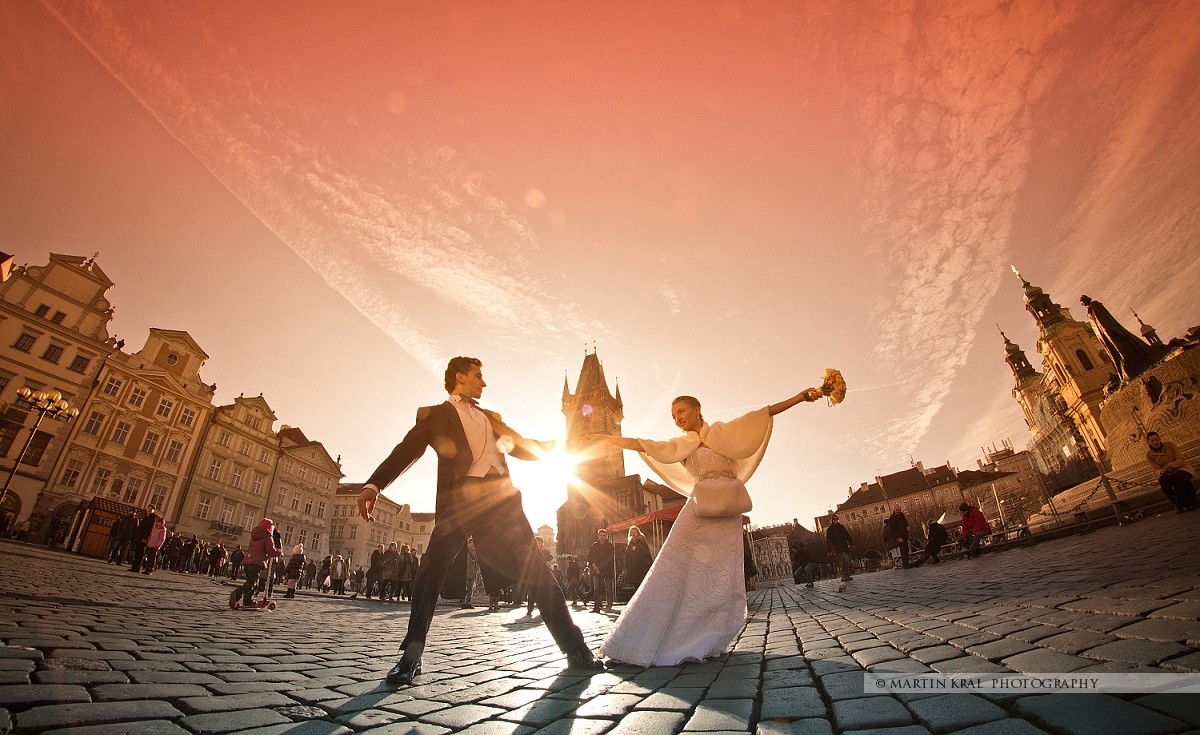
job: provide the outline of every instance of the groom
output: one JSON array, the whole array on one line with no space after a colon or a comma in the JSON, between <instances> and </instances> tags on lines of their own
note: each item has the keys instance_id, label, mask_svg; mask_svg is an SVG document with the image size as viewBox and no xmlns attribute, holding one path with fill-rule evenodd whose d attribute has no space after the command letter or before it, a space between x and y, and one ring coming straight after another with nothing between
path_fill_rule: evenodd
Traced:
<instances>
[{"instance_id":1,"label":"groom","mask_svg":"<svg viewBox=\"0 0 1200 735\"><path fill-rule=\"evenodd\" d=\"M573 668L600 669L604 666L594 658L580 631L571 620L564 597L541 556L534 554L535 537L522 508L520 492L512 486L502 446L517 459L535 460L537 445L501 423L499 415L476 406L485 385L479 359L457 356L449 361L445 374L445 388L450 394L448 402L418 410L416 424L370 477L357 500L361 516L370 522L377 495L433 446L438 456L438 471L435 526L413 586L409 627L401 647L402 657L386 676L389 684L409 684L421 670L420 661L442 583L455 557L465 549L468 537L472 537L490 589L501 589L526 577L545 625Z\"/></svg>"}]
</instances>

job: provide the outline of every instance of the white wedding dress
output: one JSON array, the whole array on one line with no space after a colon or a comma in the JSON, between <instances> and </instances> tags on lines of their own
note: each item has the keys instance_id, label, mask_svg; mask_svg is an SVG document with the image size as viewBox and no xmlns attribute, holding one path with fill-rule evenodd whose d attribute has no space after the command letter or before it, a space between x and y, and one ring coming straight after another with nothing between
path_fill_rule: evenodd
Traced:
<instances>
[{"instance_id":1,"label":"white wedding dress","mask_svg":"<svg viewBox=\"0 0 1200 735\"><path fill-rule=\"evenodd\" d=\"M637 666L671 666L686 661L698 661L724 653L747 622L741 515L718 518L698 516L694 499L688 498L644 581L599 650L605 656ZM706 446L699 446L681 463L696 484L710 479L739 482L733 461Z\"/></svg>"}]
</instances>

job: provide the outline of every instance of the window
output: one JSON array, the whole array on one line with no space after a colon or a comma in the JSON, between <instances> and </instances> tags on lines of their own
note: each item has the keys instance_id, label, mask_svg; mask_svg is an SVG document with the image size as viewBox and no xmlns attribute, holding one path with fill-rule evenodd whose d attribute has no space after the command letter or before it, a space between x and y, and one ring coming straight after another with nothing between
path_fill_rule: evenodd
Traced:
<instances>
[{"instance_id":1,"label":"window","mask_svg":"<svg viewBox=\"0 0 1200 735\"><path fill-rule=\"evenodd\" d=\"M161 509L162 508L169 490L168 486L160 484L156 484L151 495L149 502L149 504Z\"/></svg>"},{"instance_id":2,"label":"window","mask_svg":"<svg viewBox=\"0 0 1200 735\"><path fill-rule=\"evenodd\" d=\"M307 467L301 465L298 470L298 476L300 480L307 480Z\"/></svg>"},{"instance_id":3,"label":"window","mask_svg":"<svg viewBox=\"0 0 1200 735\"><path fill-rule=\"evenodd\" d=\"M286 489L280 488L277 495L276 504L280 506L284 505L286 501Z\"/></svg>"},{"instance_id":4,"label":"window","mask_svg":"<svg viewBox=\"0 0 1200 735\"><path fill-rule=\"evenodd\" d=\"M106 417L98 411L93 411L90 415L83 429L83 432L92 435L98 435Z\"/></svg>"},{"instance_id":5,"label":"window","mask_svg":"<svg viewBox=\"0 0 1200 735\"><path fill-rule=\"evenodd\" d=\"M169 443L165 458L168 462L179 463L184 444L179 441L173 440Z\"/></svg>"},{"instance_id":6,"label":"window","mask_svg":"<svg viewBox=\"0 0 1200 735\"><path fill-rule=\"evenodd\" d=\"M166 360L167 365L171 366L175 365L178 361L178 357L175 353L171 353L167 355Z\"/></svg>"},{"instance_id":7,"label":"window","mask_svg":"<svg viewBox=\"0 0 1200 735\"><path fill-rule=\"evenodd\" d=\"M61 324L64 319L66 315L63 311L56 311L54 315L51 317L51 321L56 324Z\"/></svg>"},{"instance_id":8,"label":"window","mask_svg":"<svg viewBox=\"0 0 1200 735\"><path fill-rule=\"evenodd\" d=\"M100 495L106 490L111 479L112 471L104 468L98 468L95 473L91 487L91 494Z\"/></svg>"},{"instance_id":9,"label":"window","mask_svg":"<svg viewBox=\"0 0 1200 735\"><path fill-rule=\"evenodd\" d=\"M239 449L240 453L246 456L250 456L251 452L251 446L248 442L243 440Z\"/></svg>"},{"instance_id":10,"label":"window","mask_svg":"<svg viewBox=\"0 0 1200 735\"><path fill-rule=\"evenodd\" d=\"M288 474L292 474L293 470L293 462L289 459L285 459L283 463L283 468L284 472Z\"/></svg>"},{"instance_id":11,"label":"window","mask_svg":"<svg viewBox=\"0 0 1200 735\"><path fill-rule=\"evenodd\" d=\"M208 518L211 508L211 498L202 496L198 499L195 514L198 519L204 520Z\"/></svg>"},{"instance_id":12,"label":"window","mask_svg":"<svg viewBox=\"0 0 1200 735\"><path fill-rule=\"evenodd\" d=\"M50 307L45 304L40 304L35 311L35 315L39 317L45 317L49 311Z\"/></svg>"},{"instance_id":13,"label":"window","mask_svg":"<svg viewBox=\"0 0 1200 735\"><path fill-rule=\"evenodd\" d=\"M63 472L60 478L60 484L69 487L74 488L84 467L84 463L80 460L76 459L69 459Z\"/></svg>"},{"instance_id":14,"label":"window","mask_svg":"<svg viewBox=\"0 0 1200 735\"><path fill-rule=\"evenodd\" d=\"M321 501L318 505L317 514L317 518L324 518L326 509L326 503Z\"/></svg>"},{"instance_id":15,"label":"window","mask_svg":"<svg viewBox=\"0 0 1200 735\"><path fill-rule=\"evenodd\" d=\"M281 540L283 544L288 545L292 545L292 538L294 531L294 527L289 525L285 527L283 535Z\"/></svg>"},{"instance_id":16,"label":"window","mask_svg":"<svg viewBox=\"0 0 1200 735\"><path fill-rule=\"evenodd\" d=\"M314 552L319 551L320 540L321 536L319 532L314 531L312 539L312 544Z\"/></svg>"},{"instance_id":17,"label":"window","mask_svg":"<svg viewBox=\"0 0 1200 735\"><path fill-rule=\"evenodd\" d=\"M313 501L312 497L308 497L305 502L304 513L307 514L311 514L313 505Z\"/></svg>"},{"instance_id":18,"label":"window","mask_svg":"<svg viewBox=\"0 0 1200 735\"><path fill-rule=\"evenodd\" d=\"M231 436L226 432L221 432L219 436L218 442L221 446L225 447L229 447Z\"/></svg>"},{"instance_id":19,"label":"window","mask_svg":"<svg viewBox=\"0 0 1200 735\"><path fill-rule=\"evenodd\" d=\"M248 508L244 513L243 518L242 527L246 529L252 528L256 525L254 512Z\"/></svg>"},{"instance_id":20,"label":"window","mask_svg":"<svg viewBox=\"0 0 1200 735\"><path fill-rule=\"evenodd\" d=\"M164 418L169 418L171 412L174 404L173 401L167 398L162 398L155 412L157 416Z\"/></svg>"},{"instance_id":21,"label":"window","mask_svg":"<svg viewBox=\"0 0 1200 735\"><path fill-rule=\"evenodd\" d=\"M138 407L142 406L147 396L147 390L140 388L134 388L131 393L128 402L131 405Z\"/></svg>"},{"instance_id":22,"label":"window","mask_svg":"<svg viewBox=\"0 0 1200 735\"><path fill-rule=\"evenodd\" d=\"M1079 349L1074 353L1085 371L1089 371L1094 369L1094 365L1084 350Z\"/></svg>"},{"instance_id":23,"label":"window","mask_svg":"<svg viewBox=\"0 0 1200 735\"><path fill-rule=\"evenodd\" d=\"M235 510L234 505L227 502L222 503L221 518L221 522L227 525L232 524L233 516Z\"/></svg>"},{"instance_id":24,"label":"window","mask_svg":"<svg viewBox=\"0 0 1200 735\"><path fill-rule=\"evenodd\" d=\"M222 468L222 461L217 458L212 458L207 474L209 479L218 479Z\"/></svg>"},{"instance_id":25,"label":"window","mask_svg":"<svg viewBox=\"0 0 1200 735\"><path fill-rule=\"evenodd\" d=\"M294 510L298 508L300 499L300 492L295 492L292 497L291 502L290 508Z\"/></svg>"},{"instance_id":26,"label":"window","mask_svg":"<svg viewBox=\"0 0 1200 735\"><path fill-rule=\"evenodd\" d=\"M152 432L147 432L143 440L141 451L148 454L155 454L161 437L159 434Z\"/></svg>"},{"instance_id":27,"label":"window","mask_svg":"<svg viewBox=\"0 0 1200 735\"><path fill-rule=\"evenodd\" d=\"M421 525L420 528L420 533L425 533L426 527L425 525Z\"/></svg>"},{"instance_id":28,"label":"window","mask_svg":"<svg viewBox=\"0 0 1200 735\"><path fill-rule=\"evenodd\" d=\"M29 444L21 463L32 466L38 466L54 434L40 431L36 431L32 439Z\"/></svg>"},{"instance_id":29,"label":"window","mask_svg":"<svg viewBox=\"0 0 1200 735\"><path fill-rule=\"evenodd\" d=\"M252 492L256 495L262 495L262 488L264 479L262 475L255 472L252 483Z\"/></svg>"},{"instance_id":30,"label":"window","mask_svg":"<svg viewBox=\"0 0 1200 735\"><path fill-rule=\"evenodd\" d=\"M246 424L257 430L261 429L261 419L257 417L247 416L246 419Z\"/></svg>"},{"instance_id":31,"label":"window","mask_svg":"<svg viewBox=\"0 0 1200 735\"><path fill-rule=\"evenodd\" d=\"M269 452L265 449L260 449L259 457L259 461L263 463L269 463Z\"/></svg>"},{"instance_id":32,"label":"window","mask_svg":"<svg viewBox=\"0 0 1200 735\"><path fill-rule=\"evenodd\" d=\"M179 421L182 426L191 427L195 421L196 415L196 411L190 408L183 408Z\"/></svg>"},{"instance_id":33,"label":"window","mask_svg":"<svg viewBox=\"0 0 1200 735\"><path fill-rule=\"evenodd\" d=\"M127 480L122 498L122 502L132 505L136 505L144 482L141 478L132 477Z\"/></svg>"},{"instance_id":34,"label":"window","mask_svg":"<svg viewBox=\"0 0 1200 735\"><path fill-rule=\"evenodd\" d=\"M42 359L52 363L57 364L64 351L64 348L55 344L50 344L42 356Z\"/></svg>"},{"instance_id":35,"label":"window","mask_svg":"<svg viewBox=\"0 0 1200 735\"><path fill-rule=\"evenodd\" d=\"M123 382L119 379L115 377L109 377L102 390L103 393L110 396L117 396Z\"/></svg>"},{"instance_id":36,"label":"window","mask_svg":"<svg viewBox=\"0 0 1200 735\"><path fill-rule=\"evenodd\" d=\"M90 363L90 359L81 355L77 355L73 360L68 369L81 374L85 372Z\"/></svg>"},{"instance_id":37,"label":"window","mask_svg":"<svg viewBox=\"0 0 1200 735\"><path fill-rule=\"evenodd\" d=\"M236 466L233 469L231 474L230 485L235 488L240 488L242 484L244 470L240 467Z\"/></svg>"},{"instance_id":38,"label":"window","mask_svg":"<svg viewBox=\"0 0 1200 735\"><path fill-rule=\"evenodd\" d=\"M108 493L108 497L115 499L120 497L124 484L124 480L119 478L114 480Z\"/></svg>"},{"instance_id":39,"label":"window","mask_svg":"<svg viewBox=\"0 0 1200 735\"><path fill-rule=\"evenodd\" d=\"M307 539L307 529L301 528L299 532L298 543L302 545L306 543Z\"/></svg>"},{"instance_id":40,"label":"window","mask_svg":"<svg viewBox=\"0 0 1200 735\"><path fill-rule=\"evenodd\" d=\"M36 341L36 337L27 333L22 333L13 346L16 349L22 352L29 353Z\"/></svg>"},{"instance_id":41,"label":"window","mask_svg":"<svg viewBox=\"0 0 1200 735\"><path fill-rule=\"evenodd\" d=\"M123 445L128 438L129 433L132 428L131 424L125 421L118 421L111 436L111 440L115 443Z\"/></svg>"},{"instance_id":42,"label":"window","mask_svg":"<svg viewBox=\"0 0 1200 735\"><path fill-rule=\"evenodd\" d=\"M10 378L5 376L0 376L0 393L2 393L7 387L10 382Z\"/></svg>"}]
</instances>

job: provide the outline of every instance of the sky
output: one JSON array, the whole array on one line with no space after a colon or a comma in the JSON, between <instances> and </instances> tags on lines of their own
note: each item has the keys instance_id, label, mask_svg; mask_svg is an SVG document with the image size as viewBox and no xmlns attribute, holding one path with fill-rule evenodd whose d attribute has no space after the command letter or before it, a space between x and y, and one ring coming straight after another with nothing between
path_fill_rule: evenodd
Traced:
<instances>
[{"instance_id":1,"label":"sky","mask_svg":"<svg viewBox=\"0 0 1200 735\"><path fill-rule=\"evenodd\" d=\"M594 348L625 401L624 435L670 439L669 401L681 393L699 397L709 421L733 417L818 384L824 367L841 368L851 389L844 405L804 404L778 416L770 450L750 485L758 526L822 515L861 483L919 462L972 468L985 445L1028 442L996 324L1033 356L1037 333L1009 264L1084 319L1079 294L1099 299L1129 325L1131 307L1168 338L1200 322L1200 32L1200 3L1177 1L824 0L773 2L215 2L19 0L0 4L0 249L31 265L54 253L92 255L115 283L112 331L136 351L151 327L187 330L211 356L201 377L218 385L217 403L261 392L280 418L341 456L347 481L363 481L411 425L417 407L441 402L444 361L459 353L483 359L487 404L528 437L561 438L563 377L574 387L585 351ZM550 523L566 494L566 461L511 464L533 526ZM395 501L432 510L435 462L432 453L386 491ZM628 472L650 474L627 452Z\"/></svg>"}]
</instances>

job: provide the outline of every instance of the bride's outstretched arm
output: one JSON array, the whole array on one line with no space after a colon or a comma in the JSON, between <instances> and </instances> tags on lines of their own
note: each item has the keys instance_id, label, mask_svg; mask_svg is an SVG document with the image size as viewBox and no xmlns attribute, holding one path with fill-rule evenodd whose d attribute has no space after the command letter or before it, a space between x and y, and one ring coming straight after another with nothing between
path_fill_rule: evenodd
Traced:
<instances>
[{"instance_id":1,"label":"bride's outstretched arm","mask_svg":"<svg viewBox=\"0 0 1200 735\"><path fill-rule=\"evenodd\" d=\"M636 451L640 451L643 449L636 439L625 437L620 437L598 434L589 434L585 436L589 442L602 441L624 449Z\"/></svg>"},{"instance_id":2,"label":"bride's outstretched arm","mask_svg":"<svg viewBox=\"0 0 1200 735\"><path fill-rule=\"evenodd\" d=\"M821 388L809 388L796 395L789 399L769 406L769 413L773 416L778 414L802 402L810 402L819 400L823 395Z\"/></svg>"}]
</instances>

